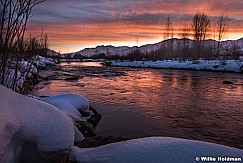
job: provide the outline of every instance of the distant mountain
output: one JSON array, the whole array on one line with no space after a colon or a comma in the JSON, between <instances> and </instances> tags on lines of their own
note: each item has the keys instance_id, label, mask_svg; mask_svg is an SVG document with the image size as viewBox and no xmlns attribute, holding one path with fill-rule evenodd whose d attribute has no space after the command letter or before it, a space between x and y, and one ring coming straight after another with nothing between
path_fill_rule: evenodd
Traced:
<instances>
[{"instance_id":1,"label":"distant mountain","mask_svg":"<svg viewBox=\"0 0 243 163\"><path fill-rule=\"evenodd\" d=\"M49 49L47 49L47 56L52 57L56 57L60 56L60 53L57 52L53 50Z\"/></svg>"},{"instance_id":2,"label":"distant mountain","mask_svg":"<svg viewBox=\"0 0 243 163\"><path fill-rule=\"evenodd\" d=\"M167 46L172 46L169 48L174 49L178 48L184 44L191 48L195 45L194 44L195 40L187 39L180 39L175 38L163 41L153 44L149 44L138 47L134 46L134 47L123 46L119 47L112 46L110 45L106 46L102 45L103 46L98 46L95 48L86 48L77 52L66 54L60 56L64 58L68 56L68 58L80 58L85 57L87 58L100 55L111 56L125 56L131 53L136 50L138 50L143 53L146 54L157 50L164 46L169 47ZM234 48L234 50L239 49L237 50L243 51L243 38L236 40L232 40L222 41L221 44L221 48L220 50L223 54L225 50ZM207 47L211 47L216 48L217 46L218 41L217 41L211 39L203 41L204 46ZM50 52L51 55L57 55L59 54L53 51L52 53Z\"/></svg>"}]
</instances>

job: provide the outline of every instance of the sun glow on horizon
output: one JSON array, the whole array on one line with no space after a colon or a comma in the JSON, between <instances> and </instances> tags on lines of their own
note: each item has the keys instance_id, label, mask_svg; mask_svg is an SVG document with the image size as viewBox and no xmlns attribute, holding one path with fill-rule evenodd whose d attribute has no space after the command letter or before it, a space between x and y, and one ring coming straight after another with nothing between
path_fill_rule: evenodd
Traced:
<instances>
[{"instance_id":1,"label":"sun glow on horizon","mask_svg":"<svg viewBox=\"0 0 243 163\"><path fill-rule=\"evenodd\" d=\"M220 0L214 1L206 0L202 2L189 0L177 1L178 0L168 1L147 1L133 0L115 1L105 0L101 2L99 1L84 1L80 3L75 0L66 1L61 0L57 2L55 1L46 1L33 10L33 17L31 17L29 25L29 31L35 35L39 35L44 28L44 33L47 33L49 40L49 48L62 53L67 53L79 51L85 48L93 48L100 45L125 46L139 46L156 43L164 40L165 26L166 17L170 16L172 28L174 29L174 37L181 38L178 32L179 30L185 23L190 26L193 15L197 12L203 11L212 21L212 30L214 30L217 17L223 13L232 19L229 29L223 40L233 40L243 38L243 1L232 0L231 2ZM214 39L212 35L211 39Z\"/></svg>"}]
</instances>

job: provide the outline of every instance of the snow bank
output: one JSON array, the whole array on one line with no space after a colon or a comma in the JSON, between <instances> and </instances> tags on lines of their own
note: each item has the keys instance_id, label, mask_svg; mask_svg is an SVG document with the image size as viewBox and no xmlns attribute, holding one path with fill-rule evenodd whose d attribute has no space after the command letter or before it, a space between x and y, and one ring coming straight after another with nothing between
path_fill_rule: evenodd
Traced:
<instances>
[{"instance_id":1,"label":"snow bank","mask_svg":"<svg viewBox=\"0 0 243 163\"><path fill-rule=\"evenodd\" d=\"M178 163L192 163L199 161L203 161L204 156L219 158L217 157L222 157L221 159L225 157L237 157L243 159L243 150L233 148L216 144L198 141L188 140L175 138L159 137L151 137L149 138L144 138L131 140L107 145L95 148L91 148L87 149L74 147L72 151L71 150L70 160L76 161L79 163L84 162L89 163L96 162L115 163L113 162L120 163L128 162L137 163L149 163L147 162L156 163L160 163L164 162L169 163L169 162Z\"/></svg>"},{"instance_id":2,"label":"snow bank","mask_svg":"<svg viewBox=\"0 0 243 163\"><path fill-rule=\"evenodd\" d=\"M24 76L19 70L16 75L16 80L15 77L15 70L13 69L8 69L6 73L5 74L5 79L7 79L4 84L6 87L11 88L13 87L15 81L16 83L15 82L16 86L16 91L20 91L19 90L18 88L22 88L24 84L24 80L25 81L27 76Z\"/></svg>"},{"instance_id":3,"label":"snow bank","mask_svg":"<svg viewBox=\"0 0 243 163\"><path fill-rule=\"evenodd\" d=\"M33 77L35 73L36 75L38 72L37 67L40 68L46 69L46 67L50 66L54 66L56 65L53 59L46 58L41 56L36 56L32 58L32 61L28 61L22 60L18 63L17 62L13 61L8 61L8 66L5 73L5 77L4 86L9 87L7 88L12 88L16 91L21 91L21 87L22 89L24 85L24 83L27 79ZM16 66L18 64L18 68L16 73ZM0 76L1 78L1 73Z\"/></svg>"},{"instance_id":4,"label":"snow bank","mask_svg":"<svg viewBox=\"0 0 243 163\"><path fill-rule=\"evenodd\" d=\"M56 65L54 61L53 60L53 59L46 58L38 55L38 56L35 57L34 62L37 67L42 67L55 66Z\"/></svg>"},{"instance_id":5,"label":"snow bank","mask_svg":"<svg viewBox=\"0 0 243 163\"><path fill-rule=\"evenodd\" d=\"M37 68L29 62L23 60L18 63L18 68L17 73L15 69L17 63L14 61L10 61L9 66L6 70L5 75L5 79L4 85L9 88L13 88L17 91L19 91L19 88L22 88L26 79L30 77L33 77L33 75L38 73Z\"/></svg>"},{"instance_id":6,"label":"snow bank","mask_svg":"<svg viewBox=\"0 0 243 163\"><path fill-rule=\"evenodd\" d=\"M89 109L89 103L88 99L82 96L75 94L62 94L58 95L45 98L39 98L39 100L43 101L55 106L59 109L63 111L69 115L75 121L87 121L88 118L90 118L92 113ZM82 112L90 113L90 116L88 117L82 117L81 113L78 111L84 111Z\"/></svg>"},{"instance_id":7,"label":"snow bank","mask_svg":"<svg viewBox=\"0 0 243 163\"><path fill-rule=\"evenodd\" d=\"M224 62L217 60L208 60L186 61L178 61L170 60L167 60L163 61L111 61L111 65L113 66L132 67L140 67L149 68L147 67L156 68L176 69L185 69L204 70L219 71L238 72L242 72L243 70L243 63L242 61L234 60L228 60Z\"/></svg>"},{"instance_id":8,"label":"snow bank","mask_svg":"<svg viewBox=\"0 0 243 163\"><path fill-rule=\"evenodd\" d=\"M0 108L0 113L1 117L0 122L0 162L10 162L19 161L23 143L32 143L36 145L37 150L40 154L49 152L54 153L59 153L70 150L73 146L74 140L75 142L75 137L79 139L78 141L83 139L82 135L74 126L72 121L70 117L66 116L64 113L53 106L44 102L21 95L14 92L7 88L0 85L0 97L1 101Z\"/></svg>"}]
</instances>

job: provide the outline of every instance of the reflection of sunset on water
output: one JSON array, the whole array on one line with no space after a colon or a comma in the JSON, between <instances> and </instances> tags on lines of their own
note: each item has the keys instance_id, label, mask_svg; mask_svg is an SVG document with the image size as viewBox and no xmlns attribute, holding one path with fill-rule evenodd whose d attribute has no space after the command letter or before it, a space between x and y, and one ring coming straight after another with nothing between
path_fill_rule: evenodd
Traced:
<instances>
[{"instance_id":1,"label":"reflection of sunset on water","mask_svg":"<svg viewBox=\"0 0 243 163\"><path fill-rule=\"evenodd\" d=\"M63 93L76 93L87 97L94 106L102 113L104 117L96 130L100 134L112 133L116 136L122 135L130 138L134 138L146 136L166 136L186 138L214 142L219 142L222 144L243 148L243 146L238 143L243 141L237 136L243 134L241 128L243 124L243 119L242 100L243 92L242 85L224 85L222 81L231 79L234 83L243 83L242 75L237 73L223 73L175 70L158 70L142 68L97 67L89 67L93 64L95 65L98 63L63 63L58 75L67 74L79 75L80 79L75 81L55 80L50 80L46 83L40 83L37 90L33 93L41 95L53 95ZM106 72L112 72L117 74L117 76L107 77L102 76ZM137 126L143 126L142 128Z\"/></svg>"},{"instance_id":2,"label":"reflection of sunset on water","mask_svg":"<svg viewBox=\"0 0 243 163\"><path fill-rule=\"evenodd\" d=\"M243 85L232 85L230 86L226 86L223 88L222 89L223 93L222 94L223 97L228 98L229 98L229 96L237 97L242 98L242 103L243 101Z\"/></svg>"},{"instance_id":3,"label":"reflection of sunset on water","mask_svg":"<svg viewBox=\"0 0 243 163\"><path fill-rule=\"evenodd\" d=\"M102 67L101 63L99 62L62 62L61 61L60 66L89 66L98 67Z\"/></svg>"}]
</instances>

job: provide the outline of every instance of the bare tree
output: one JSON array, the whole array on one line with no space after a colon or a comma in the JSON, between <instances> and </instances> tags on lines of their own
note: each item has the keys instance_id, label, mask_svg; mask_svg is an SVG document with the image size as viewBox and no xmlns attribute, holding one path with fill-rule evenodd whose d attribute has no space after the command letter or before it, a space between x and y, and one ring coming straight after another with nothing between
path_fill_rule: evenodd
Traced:
<instances>
[{"instance_id":1,"label":"bare tree","mask_svg":"<svg viewBox=\"0 0 243 163\"><path fill-rule=\"evenodd\" d=\"M190 26L191 25L189 25L185 23L180 30L180 35L183 40L182 43L182 49L180 49L180 53L182 54L182 58L186 59L186 57L192 57L190 56L189 55L189 47L188 43L189 41L188 39L190 35L190 29L191 31Z\"/></svg>"},{"instance_id":2,"label":"bare tree","mask_svg":"<svg viewBox=\"0 0 243 163\"><path fill-rule=\"evenodd\" d=\"M15 68L15 75L14 79L18 78L16 76L18 72L18 68L19 62L23 57L24 56L20 56L24 53L24 41L27 23L29 18L30 18L33 7L45 1L46 0L0 0L0 58L1 56L0 65L1 63L0 72L0 84L5 85L6 85L7 79L6 75L9 70L7 69L11 66ZM15 89L15 85L13 83L10 88Z\"/></svg>"},{"instance_id":3,"label":"bare tree","mask_svg":"<svg viewBox=\"0 0 243 163\"><path fill-rule=\"evenodd\" d=\"M164 38L165 40L171 38L173 38L173 31L172 24L171 20L169 16L168 15L165 21L165 29Z\"/></svg>"},{"instance_id":4,"label":"bare tree","mask_svg":"<svg viewBox=\"0 0 243 163\"><path fill-rule=\"evenodd\" d=\"M229 28L230 18L228 16L224 16L223 13L218 19L216 23L217 26L218 38L217 52L219 56L220 50L220 45L223 38L225 34L228 30Z\"/></svg>"},{"instance_id":5,"label":"bare tree","mask_svg":"<svg viewBox=\"0 0 243 163\"><path fill-rule=\"evenodd\" d=\"M208 16L203 13L199 13L199 12L195 14L192 21L192 27L194 38L196 41L196 53L197 57L200 57L203 49L203 45L202 41L204 41L205 40L207 36L207 32L209 31L211 25L211 21L208 17Z\"/></svg>"},{"instance_id":6,"label":"bare tree","mask_svg":"<svg viewBox=\"0 0 243 163\"><path fill-rule=\"evenodd\" d=\"M191 32L190 27L189 25L185 23L180 30L180 34L181 38L186 39L188 39L190 35L190 30Z\"/></svg>"},{"instance_id":7,"label":"bare tree","mask_svg":"<svg viewBox=\"0 0 243 163\"><path fill-rule=\"evenodd\" d=\"M165 28L164 37L165 43L164 47L161 47L161 48L163 51L165 59L166 57L167 59L172 57L173 51L173 41L168 39L173 38L173 31L171 18L168 15L165 21Z\"/></svg>"}]
</instances>

